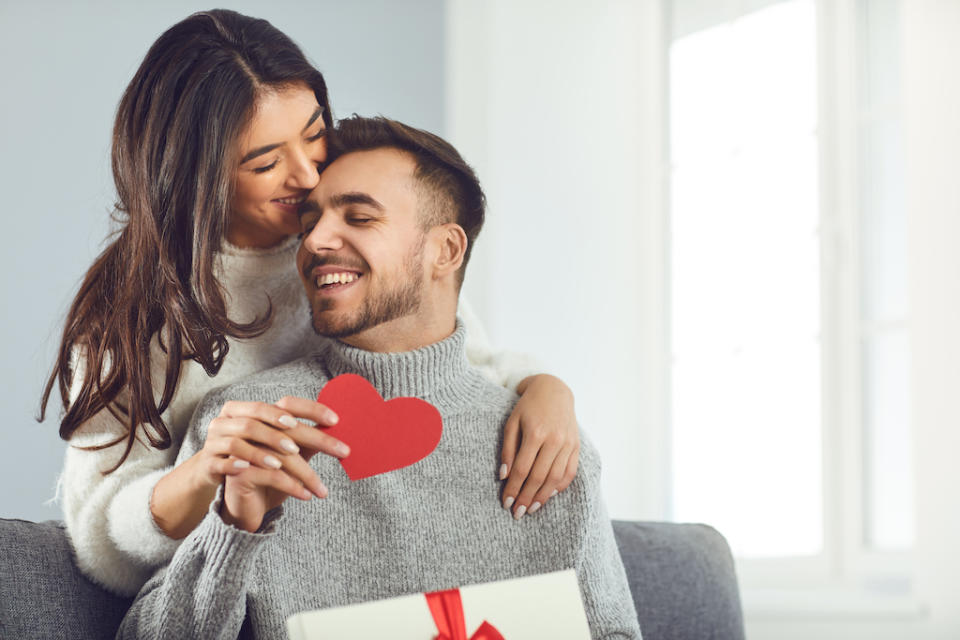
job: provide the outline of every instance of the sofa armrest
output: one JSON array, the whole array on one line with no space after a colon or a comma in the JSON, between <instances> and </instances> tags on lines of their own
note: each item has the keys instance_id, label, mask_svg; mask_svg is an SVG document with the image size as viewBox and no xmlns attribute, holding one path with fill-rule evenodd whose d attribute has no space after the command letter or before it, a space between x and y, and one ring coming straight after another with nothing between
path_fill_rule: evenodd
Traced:
<instances>
[{"instance_id":1,"label":"sofa armrest","mask_svg":"<svg viewBox=\"0 0 960 640\"><path fill-rule=\"evenodd\" d=\"M22 520L0 519L0 638L32 638L82 640L113 638L125 613L132 601L109 593L83 576L76 567L69 540L61 522L51 521L36 523Z\"/></svg>"},{"instance_id":2,"label":"sofa armrest","mask_svg":"<svg viewBox=\"0 0 960 640\"><path fill-rule=\"evenodd\" d=\"M731 551L724 537L707 525L613 521L614 531L635 603L644 640L744 640L744 630L738 585Z\"/></svg>"}]
</instances>

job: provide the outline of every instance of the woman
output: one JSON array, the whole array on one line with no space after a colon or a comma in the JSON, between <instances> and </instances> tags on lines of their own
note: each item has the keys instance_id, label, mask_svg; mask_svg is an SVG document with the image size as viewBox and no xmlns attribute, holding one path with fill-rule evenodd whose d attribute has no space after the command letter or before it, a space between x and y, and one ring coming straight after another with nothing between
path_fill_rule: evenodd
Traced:
<instances>
[{"instance_id":1,"label":"woman","mask_svg":"<svg viewBox=\"0 0 960 640\"><path fill-rule=\"evenodd\" d=\"M282 431L299 418L329 426L337 417L311 399L264 408L263 420L246 420L228 404L210 428L203 450L177 467L171 467L195 405L208 390L302 355L316 344L294 260L298 242L297 206L318 181L318 167L326 157L325 131L333 124L324 79L291 40L266 22L221 9L193 15L169 29L152 46L120 102L114 127L112 162L122 226L117 237L90 268L69 312L56 364L44 394L44 406L57 383L65 411L59 434L70 442L61 479L65 517L81 569L95 581L122 595L134 594L155 566L169 559L179 542L202 518L224 476L251 464L274 468L278 462L269 450L293 451ZM507 478L502 500L518 517L537 509L571 481L577 465L578 440L570 390L552 376L524 376L480 342L467 347L472 361L522 395L505 429L500 478ZM323 491L311 471L284 469L319 497ZM483 334L468 309L459 310L474 338ZM335 439L326 438L325 454L344 456Z\"/></svg>"}]
</instances>

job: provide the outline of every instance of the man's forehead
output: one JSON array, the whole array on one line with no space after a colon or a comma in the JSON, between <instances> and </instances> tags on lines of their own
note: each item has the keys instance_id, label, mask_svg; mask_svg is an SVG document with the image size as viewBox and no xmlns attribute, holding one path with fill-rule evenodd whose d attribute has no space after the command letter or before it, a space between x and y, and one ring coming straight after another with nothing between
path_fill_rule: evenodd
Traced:
<instances>
[{"instance_id":1,"label":"man's forehead","mask_svg":"<svg viewBox=\"0 0 960 640\"><path fill-rule=\"evenodd\" d=\"M412 189L413 175L416 165L415 161L409 153L393 148L380 148L371 150L356 151L344 154L328 165L321 174L319 182L309 198L326 198L337 192L375 189L391 191Z\"/></svg>"}]
</instances>

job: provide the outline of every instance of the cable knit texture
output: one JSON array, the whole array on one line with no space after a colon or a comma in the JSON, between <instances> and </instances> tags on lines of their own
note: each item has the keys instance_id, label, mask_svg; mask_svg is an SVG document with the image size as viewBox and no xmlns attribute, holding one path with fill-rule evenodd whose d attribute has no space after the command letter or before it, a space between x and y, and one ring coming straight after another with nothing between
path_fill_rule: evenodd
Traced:
<instances>
[{"instance_id":1,"label":"cable knit texture","mask_svg":"<svg viewBox=\"0 0 960 640\"><path fill-rule=\"evenodd\" d=\"M166 451L153 448L141 435L126 461L114 473L102 474L119 460L124 444L95 451L81 448L110 442L127 431L107 410L96 415L75 433L68 446L58 489L63 505L64 517L80 569L95 582L120 595L134 596L156 567L170 560L180 542L168 538L155 524L148 505L156 482L171 470L185 432L197 404L208 391L321 349L327 341L313 333L307 302L294 264L298 241L293 237L277 247L268 250L242 249L227 245L219 256L218 275L226 293L229 318L245 323L266 312L268 300L273 304L273 323L263 335L249 340L228 339L230 350L217 377L211 378L195 361L185 361L174 399L162 416L174 442ZM535 364L522 356L493 352L485 341L470 340L467 350L493 382L514 386L523 378L534 372ZM154 339L150 364L158 398L164 376L165 356ZM483 337L483 333L465 301L460 310L474 334ZM75 381L82 377L83 360L77 357Z\"/></svg>"},{"instance_id":2,"label":"cable knit texture","mask_svg":"<svg viewBox=\"0 0 960 640\"><path fill-rule=\"evenodd\" d=\"M386 400L398 396L419 396L436 406L443 419L443 434L435 452L412 466L351 483L336 458L319 454L310 462L329 489L329 497L306 502L290 499L269 515L256 535L226 525L218 515L218 501L177 552L171 564L149 580L128 613L118 638L236 638L247 612L257 639L286 639L285 620L296 612L575 568L593 638L639 638L636 614L609 520L599 495L600 463L595 449L583 439L578 475L567 491L553 499L536 517L516 521L497 502L502 483L494 476L503 427L517 395L489 382L466 361L462 323L445 341L407 353L378 354L330 341L320 353L256 375L210 395L199 406L179 456L188 456L204 441L206 425L226 399L275 401L286 395L312 396L332 377L352 372L368 378Z\"/></svg>"}]
</instances>

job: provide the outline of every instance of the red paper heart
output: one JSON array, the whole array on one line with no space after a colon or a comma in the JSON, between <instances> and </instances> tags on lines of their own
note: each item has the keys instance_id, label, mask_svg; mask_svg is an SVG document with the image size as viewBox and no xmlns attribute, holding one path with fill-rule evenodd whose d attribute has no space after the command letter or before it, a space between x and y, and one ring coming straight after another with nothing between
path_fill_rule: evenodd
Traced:
<instances>
[{"instance_id":1,"label":"red paper heart","mask_svg":"<svg viewBox=\"0 0 960 640\"><path fill-rule=\"evenodd\" d=\"M318 401L335 411L340 419L335 426L324 428L326 432L347 444L351 450L350 455L340 460L342 466L352 481L395 470L414 464L429 455L439 443L442 432L442 418L436 407L421 399L409 397L399 397L386 401L364 377L353 374L343 374L329 381L318 394Z\"/></svg>"}]
</instances>

